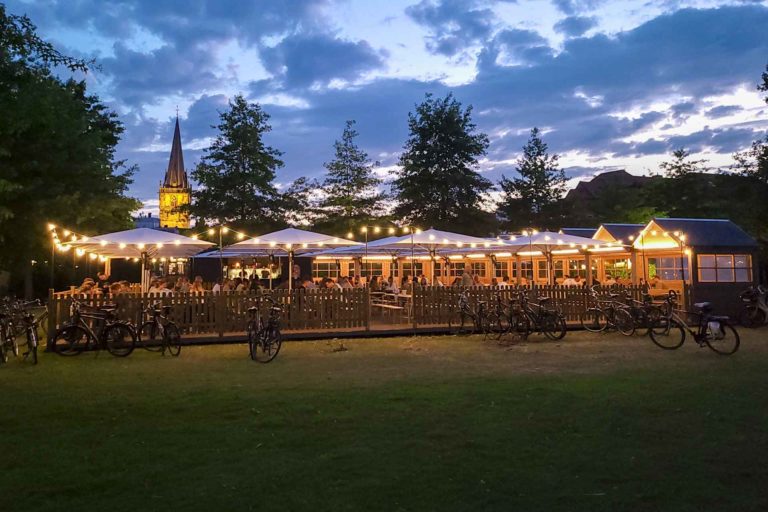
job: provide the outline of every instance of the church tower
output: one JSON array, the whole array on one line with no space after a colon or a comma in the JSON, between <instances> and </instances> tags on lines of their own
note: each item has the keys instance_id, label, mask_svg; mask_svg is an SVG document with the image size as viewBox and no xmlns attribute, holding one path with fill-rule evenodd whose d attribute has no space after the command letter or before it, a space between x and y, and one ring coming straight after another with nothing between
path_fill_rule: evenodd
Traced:
<instances>
[{"instance_id":1,"label":"church tower","mask_svg":"<svg viewBox=\"0 0 768 512\"><path fill-rule=\"evenodd\" d=\"M177 115L170 158L165 177L159 192L160 228L178 228L185 229L190 228L189 213L177 211L178 207L190 204L191 198L191 190L184 166L179 121Z\"/></svg>"}]
</instances>

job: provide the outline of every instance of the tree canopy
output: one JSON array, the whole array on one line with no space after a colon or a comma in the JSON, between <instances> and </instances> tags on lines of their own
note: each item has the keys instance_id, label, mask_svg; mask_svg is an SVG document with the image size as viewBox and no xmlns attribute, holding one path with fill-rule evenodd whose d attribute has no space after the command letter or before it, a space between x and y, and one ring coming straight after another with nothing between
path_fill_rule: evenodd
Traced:
<instances>
[{"instance_id":1,"label":"tree canopy","mask_svg":"<svg viewBox=\"0 0 768 512\"><path fill-rule=\"evenodd\" d=\"M535 127L531 130L529 139L522 149L522 155L517 161L516 172L520 175L510 179L503 175L499 184L502 191L502 199L497 209L506 227L514 229L533 226L542 228L557 229L562 219L559 209L566 187L566 178L563 170L558 167L559 155L549 153L547 144L543 141L539 129Z\"/></svg>"},{"instance_id":2,"label":"tree canopy","mask_svg":"<svg viewBox=\"0 0 768 512\"><path fill-rule=\"evenodd\" d=\"M49 258L51 242L46 227L48 220L78 227L87 234L127 228L131 225L131 212L140 207L140 202L125 196L134 170L113 158L123 127L116 115L101 103L97 97L87 93L85 81L72 79L62 80L51 72L56 65L80 72L88 70L89 63L63 55L36 35L36 29L28 18L7 13L0 3L0 110L3 114L0 118L0 267L11 273L11 286L18 290L18 278L26 277L26 292L30 291L32 265L40 269Z\"/></svg>"},{"instance_id":3,"label":"tree canopy","mask_svg":"<svg viewBox=\"0 0 768 512\"><path fill-rule=\"evenodd\" d=\"M408 117L409 135L399 162L401 168L393 184L396 199L395 216L407 222L423 226L456 231L472 231L479 234L490 229L490 215L482 207L493 184L478 173L479 159L485 154L489 144L488 136L478 131L471 118L472 106L465 108L450 94L440 100L427 93L425 100Z\"/></svg>"},{"instance_id":4,"label":"tree canopy","mask_svg":"<svg viewBox=\"0 0 768 512\"><path fill-rule=\"evenodd\" d=\"M193 171L192 176L200 185L193 193L193 202L189 212L201 222L232 223L247 226L274 226L282 223L280 195L274 183L277 169L282 167L281 152L265 144L264 135L270 131L269 116L258 103L250 103L239 93L229 104L229 108L219 114L220 122L216 127L218 134Z\"/></svg>"},{"instance_id":5,"label":"tree canopy","mask_svg":"<svg viewBox=\"0 0 768 512\"><path fill-rule=\"evenodd\" d=\"M351 120L346 122L341 139L334 142L334 159L324 164L327 173L321 187L324 196L320 203L320 217L317 221L317 225L340 234L346 232L357 225L367 223L380 216L384 208L385 195L378 190L382 180L375 176L373 171L378 162L372 162L367 153L358 147L355 140L359 134L354 128L355 122Z\"/></svg>"}]
</instances>

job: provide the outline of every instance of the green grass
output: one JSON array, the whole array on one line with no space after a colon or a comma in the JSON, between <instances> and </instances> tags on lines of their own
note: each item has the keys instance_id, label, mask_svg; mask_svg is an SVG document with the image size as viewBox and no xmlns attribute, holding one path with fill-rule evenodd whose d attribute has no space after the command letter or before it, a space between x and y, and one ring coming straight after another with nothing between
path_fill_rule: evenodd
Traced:
<instances>
[{"instance_id":1,"label":"green grass","mask_svg":"<svg viewBox=\"0 0 768 512\"><path fill-rule=\"evenodd\" d=\"M478 339L434 338L345 341L348 351L335 352L324 342L286 344L277 359L267 366L249 362L244 346L185 348L178 360L140 351L126 359L90 354L71 359L44 354L37 368L13 362L0 370L0 510L457 510L764 511L768 509L768 345L765 331L751 332L737 355L727 358L687 345L677 352L660 351L647 341L571 333L564 343L531 343L506 350Z\"/></svg>"}]
</instances>

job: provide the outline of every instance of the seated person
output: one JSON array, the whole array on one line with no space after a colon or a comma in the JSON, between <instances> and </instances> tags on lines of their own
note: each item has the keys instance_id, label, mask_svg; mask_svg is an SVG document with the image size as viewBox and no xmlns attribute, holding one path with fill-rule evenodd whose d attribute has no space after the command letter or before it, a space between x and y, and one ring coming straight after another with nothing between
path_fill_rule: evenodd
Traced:
<instances>
[{"instance_id":1,"label":"seated person","mask_svg":"<svg viewBox=\"0 0 768 512\"><path fill-rule=\"evenodd\" d=\"M602 284L605 286L612 286L617 284L617 282L613 277L611 274L608 274L607 273L605 282Z\"/></svg>"},{"instance_id":2,"label":"seated person","mask_svg":"<svg viewBox=\"0 0 768 512\"><path fill-rule=\"evenodd\" d=\"M568 276L562 281L561 285L567 287L571 287L578 286L577 282L576 281L573 277L569 276Z\"/></svg>"}]
</instances>

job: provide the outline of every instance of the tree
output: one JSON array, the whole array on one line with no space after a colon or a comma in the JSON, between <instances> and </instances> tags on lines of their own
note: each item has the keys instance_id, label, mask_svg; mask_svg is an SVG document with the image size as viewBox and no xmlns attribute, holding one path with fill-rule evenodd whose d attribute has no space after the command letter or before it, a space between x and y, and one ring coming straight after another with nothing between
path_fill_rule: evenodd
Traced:
<instances>
[{"instance_id":1,"label":"tree","mask_svg":"<svg viewBox=\"0 0 768 512\"><path fill-rule=\"evenodd\" d=\"M367 153L359 148L355 142L358 132L354 129L355 121L346 121L341 140L334 142L335 158L324 164L327 174L322 186L324 197L320 205L320 218L317 223L339 233L345 233L357 224L369 222L381 213L385 196L377 190L382 181L374 175L373 170L379 162L371 162Z\"/></svg>"},{"instance_id":2,"label":"tree","mask_svg":"<svg viewBox=\"0 0 768 512\"><path fill-rule=\"evenodd\" d=\"M690 160L691 153L682 147L672 152L672 159L661 163L660 167L665 173L668 178L682 178L693 173L705 172L704 164L708 161L704 159L696 160Z\"/></svg>"},{"instance_id":3,"label":"tree","mask_svg":"<svg viewBox=\"0 0 768 512\"><path fill-rule=\"evenodd\" d=\"M257 103L248 103L244 97L238 94L229 103L229 109L220 113L220 123L215 127L219 133L193 171L192 176L200 186L193 194L193 201L189 209L190 213L202 222L231 223L250 227L269 228L285 224L280 215L281 198L274 184L277 169L282 167L281 152L265 144L264 135L270 131L269 116Z\"/></svg>"},{"instance_id":4,"label":"tree","mask_svg":"<svg viewBox=\"0 0 768 512\"><path fill-rule=\"evenodd\" d=\"M480 157L486 154L489 142L485 134L476 132L476 125L471 121L472 106L462 109L462 105L449 94L444 99L434 99L429 93L425 100L417 106L415 113L409 113L409 136L399 161L401 167L393 184L396 199L395 216L406 221L426 227L482 233L489 224L489 214L481 209L492 184L477 172Z\"/></svg>"},{"instance_id":5,"label":"tree","mask_svg":"<svg viewBox=\"0 0 768 512\"><path fill-rule=\"evenodd\" d=\"M734 170L739 174L748 177L752 177L764 183L768 184L768 134L765 137L753 142L750 148L742 152L739 152L733 155L735 161ZM757 90L768 93L768 65L766 65L766 71L762 73L762 83L758 83ZM768 105L768 95L763 99Z\"/></svg>"},{"instance_id":6,"label":"tree","mask_svg":"<svg viewBox=\"0 0 768 512\"><path fill-rule=\"evenodd\" d=\"M766 70L763 72L761 76L762 82L757 85L757 89L763 92L764 92L768 93L768 63L766 66ZM767 96L763 99L768 103L768 96Z\"/></svg>"},{"instance_id":7,"label":"tree","mask_svg":"<svg viewBox=\"0 0 768 512\"><path fill-rule=\"evenodd\" d=\"M50 271L51 240L45 226L49 221L76 228L85 235L131 227L131 212L140 207L140 202L125 196L134 169L125 167L124 162L114 160L115 149L123 128L116 115L101 104L96 96L86 94L86 83L72 78L65 81L53 75L52 68L86 72L90 63L65 56L36 35L36 28L27 17L8 14L0 3L0 113L0 213L0 268L11 273L11 291L19 291L23 277L25 294L30 294L33 276L39 278L37 290L45 289Z\"/></svg>"},{"instance_id":8,"label":"tree","mask_svg":"<svg viewBox=\"0 0 768 512\"><path fill-rule=\"evenodd\" d=\"M516 171L520 176L509 179L503 174L499 184L502 190L502 199L498 208L498 213L507 227L512 229L532 226L551 229L559 228L561 218L560 205L566 189L566 179L564 171L558 167L558 154L549 154L547 145L541 137L539 129L534 127L527 142L523 147L523 154L517 161Z\"/></svg>"}]
</instances>

